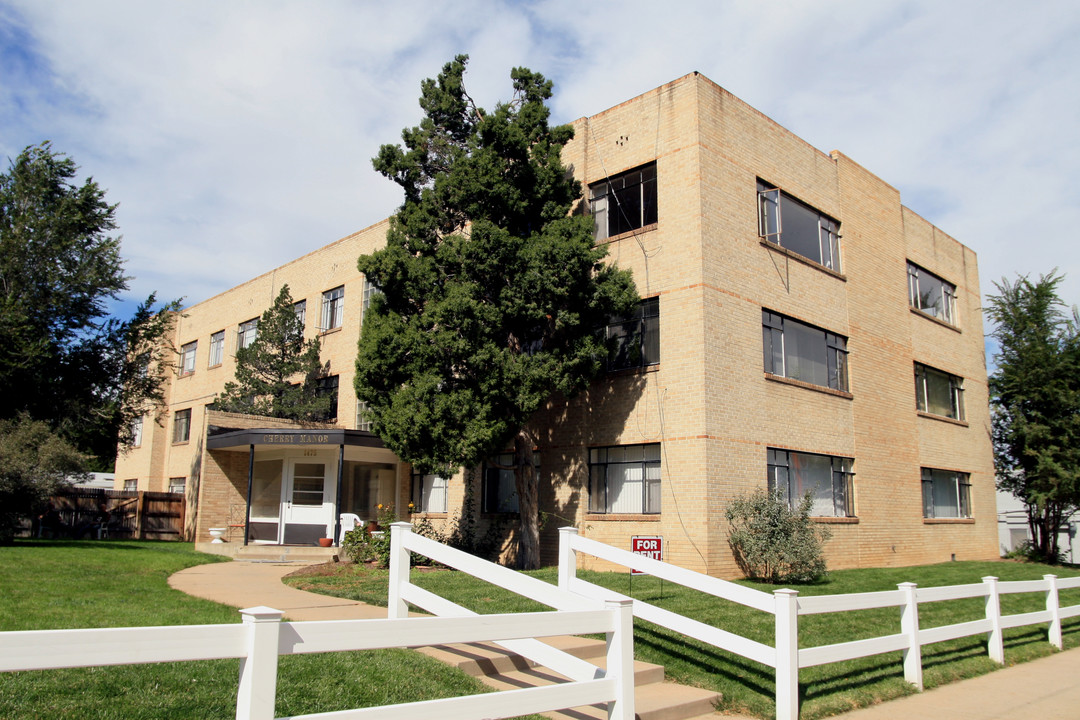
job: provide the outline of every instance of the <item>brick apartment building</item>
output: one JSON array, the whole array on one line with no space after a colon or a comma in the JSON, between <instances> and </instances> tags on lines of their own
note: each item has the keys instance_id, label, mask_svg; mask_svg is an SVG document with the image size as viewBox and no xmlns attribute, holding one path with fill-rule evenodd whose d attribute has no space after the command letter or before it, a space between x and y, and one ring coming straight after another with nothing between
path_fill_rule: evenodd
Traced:
<instances>
[{"instance_id":1,"label":"brick apartment building","mask_svg":"<svg viewBox=\"0 0 1080 720\"><path fill-rule=\"evenodd\" d=\"M564 149L564 161L587 188L584 202L597 219L597 241L608 244L610 260L632 270L643 300L636 315L606 328L621 343L608 374L570 402L555 398L536 417L542 508L553 516L542 533L543 559L554 562L555 527L572 523L586 536L628 548L632 536L663 536L665 560L720 576L736 576L723 513L734 496L770 485L797 499L810 490L817 519L834 530L826 549L831 568L899 565L997 557L997 523L976 254L901 204L898 191L840 152L822 153L696 72L574 124L577 137ZM353 393L354 360L368 286L355 267L356 257L383 244L387 223L378 223L190 308L177 323L175 342L182 353L162 426L145 419L140 445L117 460L117 486L186 490L197 542L207 542L209 528L233 525L246 513L251 482L249 543L308 543L333 531L338 512L374 517L376 503L415 504L415 516L454 519L470 494L483 522L515 513L512 477L493 468L444 478L414 476L365 426ZM281 421L220 413L207 408L234 371L233 354L284 283L305 306L307 333L318 333L331 368L326 391L338 393L335 424L299 429Z\"/></svg>"}]
</instances>

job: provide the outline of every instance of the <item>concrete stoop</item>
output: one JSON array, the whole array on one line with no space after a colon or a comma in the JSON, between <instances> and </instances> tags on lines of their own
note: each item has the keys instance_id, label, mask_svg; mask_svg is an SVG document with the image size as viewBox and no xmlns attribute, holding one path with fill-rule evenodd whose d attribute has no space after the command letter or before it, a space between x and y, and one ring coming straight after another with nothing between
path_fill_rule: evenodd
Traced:
<instances>
[{"instance_id":1,"label":"concrete stoop","mask_svg":"<svg viewBox=\"0 0 1080 720\"><path fill-rule=\"evenodd\" d=\"M322 563L331 562L339 553L339 548L333 547L326 548L304 545L291 546L285 545L252 545L245 546L241 545L236 546L232 556L238 561L267 562L291 562Z\"/></svg>"},{"instance_id":2,"label":"concrete stoop","mask_svg":"<svg viewBox=\"0 0 1080 720\"><path fill-rule=\"evenodd\" d=\"M566 678L546 668L539 667L522 657L486 642L473 644L422 648L423 652L480 679L489 686L502 691L565 682ZM635 715L640 720L693 720L715 716L714 708L721 696L715 692L664 682L664 666L635 661ZM572 655L604 666L605 645L603 641L574 637L554 637L543 641ZM560 720L583 720L591 718L606 718L606 708L599 706L586 706L545 714Z\"/></svg>"}]
</instances>

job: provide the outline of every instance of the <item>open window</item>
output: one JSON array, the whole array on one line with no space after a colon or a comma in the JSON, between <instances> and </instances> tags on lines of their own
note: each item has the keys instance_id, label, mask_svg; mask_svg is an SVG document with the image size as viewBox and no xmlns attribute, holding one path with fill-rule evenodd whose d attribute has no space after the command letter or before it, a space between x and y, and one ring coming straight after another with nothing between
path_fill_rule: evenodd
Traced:
<instances>
[{"instance_id":1,"label":"open window","mask_svg":"<svg viewBox=\"0 0 1080 720\"><path fill-rule=\"evenodd\" d=\"M759 237L836 272L841 272L839 240L839 223L833 219L776 187L758 180Z\"/></svg>"},{"instance_id":2,"label":"open window","mask_svg":"<svg viewBox=\"0 0 1080 720\"><path fill-rule=\"evenodd\" d=\"M590 210L596 222L596 239L601 240L657 223L657 205L656 163L652 162L590 185Z\"/></svg>"}]
</instances>

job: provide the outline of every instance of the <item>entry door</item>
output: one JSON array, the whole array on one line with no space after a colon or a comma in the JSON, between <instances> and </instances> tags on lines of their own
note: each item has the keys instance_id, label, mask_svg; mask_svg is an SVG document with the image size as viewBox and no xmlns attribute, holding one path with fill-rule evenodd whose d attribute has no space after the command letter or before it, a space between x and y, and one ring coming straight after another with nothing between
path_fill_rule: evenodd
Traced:
<instances>
[{"instance_id":1,"label":"entry door","mask_svg":"<svg viewBox=\"0 0 1080 720\"><path fill-rule=\"evenodd\" d=\"M285 529L284 542L308 542L309 536L320 537L325 535L328 516L323 504L326 498L327 474L331 466L327 462L313 458L296 458L288 460L286 478L283 495L283 510ZM302 529L298 526L309 526Z\"/></svg>"}]
</instances>

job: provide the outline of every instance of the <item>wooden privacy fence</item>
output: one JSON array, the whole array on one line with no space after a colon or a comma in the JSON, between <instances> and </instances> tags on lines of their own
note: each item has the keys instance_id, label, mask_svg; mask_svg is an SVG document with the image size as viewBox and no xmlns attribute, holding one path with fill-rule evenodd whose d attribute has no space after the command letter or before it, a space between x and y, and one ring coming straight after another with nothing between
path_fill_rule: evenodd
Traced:
<instances>
[{"instance_id":1,"label":"wooden privacy fence","mask_svg":"<svg viewBox=\"0 0 1080 720\"><path fill-rule=\"evenodd\" d=\"M54 512L34 520L33 534L40 537L121 538L183 540L186 505L184 493L136 491L123 491L75 487L62 490L49 499Z\"/></svg>"},{"instance_id":2,"label":"wooden privacy fence","mask_svg":"<svg viewBox=\"0 0 1080 720\"><path fill-rule=\"evenodd\" d=\"M1000 582L994 577L984 577L982 583L919 589L914 583L902 583L893 591L806 597L799 598L797 590L781 589L769 594L688 570L579 536L575 528L560 528L559 587L595 599L630 598L577 577L576 553L583 553L701 591L775 616L774 646L769 646L634 599L633 615L775 669L777 719L798 720L798 671L803 668L902 650L905 680L923 690L921 649L924 645L986 633L990 658L999 663L1004 663L1003 631L1010 628L1047 623L1049 642L1062 649L1062 619L1080 616L1080 605L1060 607L1058 590L1080 588L1080 577L1062 579L1047 574L1040 580ZM900 632L862 640L800 649L798 641L798 616L896 606L901 609ZM919 628L919 604L975 597L985 597L985 617L978 620L931 628ZM1001 615L1000 597L1006 593L1045 593L1045 610L1013 615Z\"/></svg>"}]
</instances>

